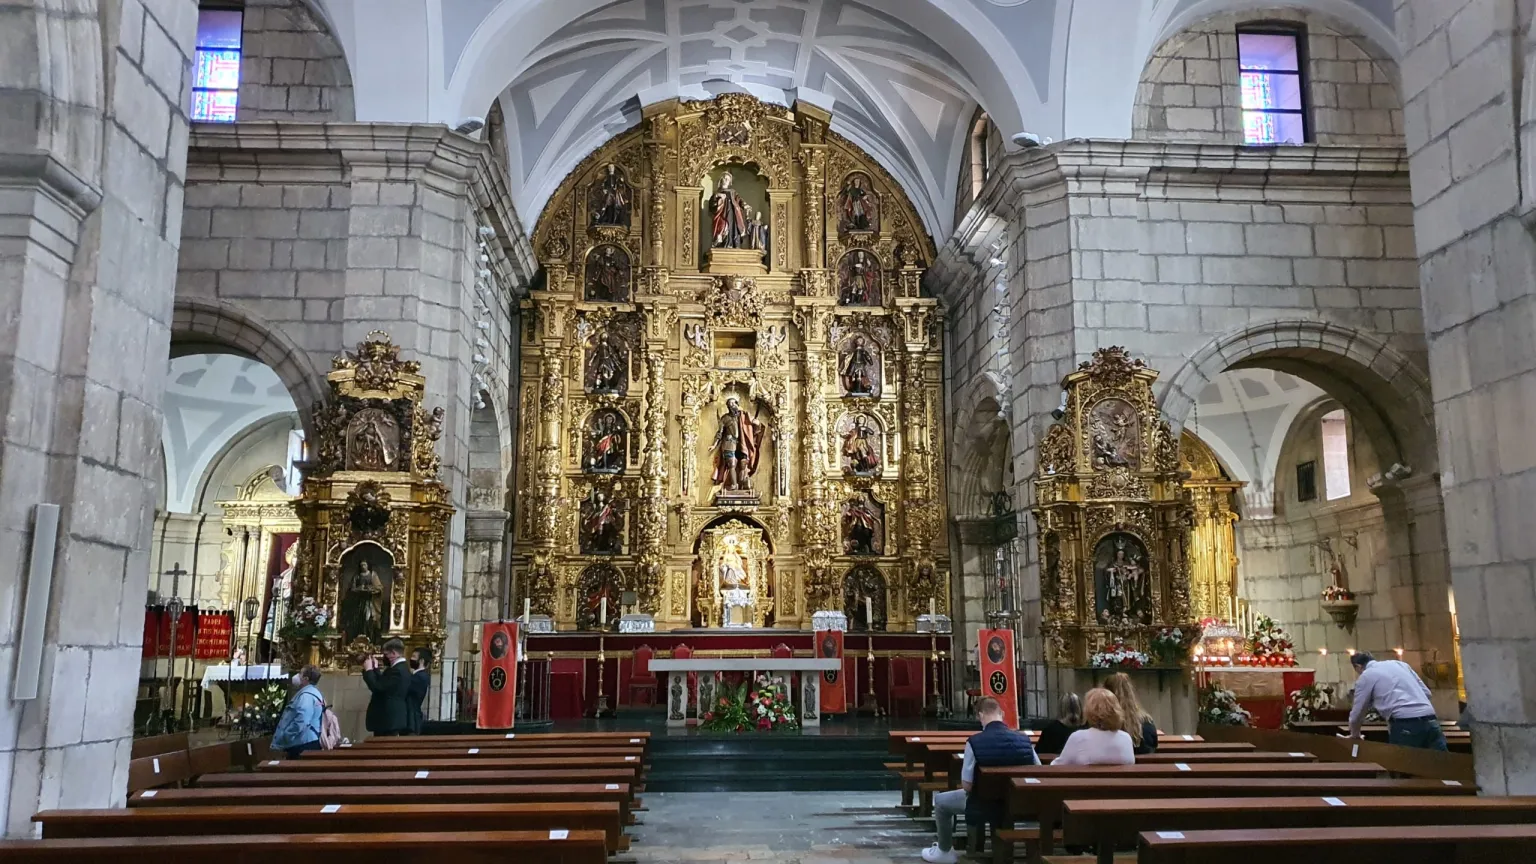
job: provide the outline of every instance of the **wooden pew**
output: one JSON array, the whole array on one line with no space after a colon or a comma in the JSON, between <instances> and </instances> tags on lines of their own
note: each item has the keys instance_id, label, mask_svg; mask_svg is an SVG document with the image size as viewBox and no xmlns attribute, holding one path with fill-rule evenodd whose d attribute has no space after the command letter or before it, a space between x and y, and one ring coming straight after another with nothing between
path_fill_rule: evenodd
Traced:
<instances>
[{"instance_id":1,"label":"wooden pew","mask_svg":"<svg viewBox=\"0 0 1536 864\"><path fill-rule=\"evenodd\" d=\"M148 756L130 760L127 789L130 793L142 790L181 784L190 780L193 775L187 750L165 752L154 756Z\"/></svg>"},{"instance_id":2,"label":"wooden pew","mask_svg":"<svg viewBox=\"0 0 1536 864\"><path fill-rule=\"evenodd\" d=\"M509 749L563 747L610 747L639 746L648 758L651 740L650 732L588 732L584 733L525 733L424 736L374 737L340 749L364 749L385 748L389 749L456 748Z\"/></svg>"},{"instance_id":3,"label":"wooden pew","mask_svg":"<svg viewBox=\"0 0 1536 864\"><path fill-rule=\"evenodd\" d=\"M130 758L132 760L180 751L189 750L189 737L187 732L177 732L134 739L131 745Z\"/></svg>"},{"instance_id":4,"label":"wooden pew","mask_svg":"<svg viewBox=\"0 0 1536 864\"><path fill-rule=\"evenodd\" d=\"M621 806L612 802L531 802L463 805L413 804L344 805L332 811L325 805L266 807L170 807L100 810L60 810L40 812L33 817L46 839L279 833L298 834L316 833L347 834L366 832L397 833L417 827L434 832L516 831L562 829L603 831L609 853L628 850L628 838L623 835Z\"/></svg>"},{"instance_id":5,"label":"wooden pew","mask_svg":"<svg viewBox=\"0 0 1536 864\"><path fill-rule=\"evenodd\" d=\"M634 782L639 782L643 764L631 757L574 757L532 758L513 760L473 757L462 758L457 756L452 758L370 758L354 760L320 760L305 758L297 760L268 760L257 767L260 773L327 772L343 771L352 772L397 772L403 770L499 770L503 771L526 770L559 771L581 769L630 769Z\"/></svg>"},{"instance_id":6,"label":"wooden pew","mask_svg":"<svg viewBox=\"0 0 1536 864\"><path fill-rule=\"evenodd\" d=\"M1231 766L1249 764L1287 764L1314 763L1320 761L1313 754L1297 752L1285 753L1272 753L1257 751L1241 753L1174 754L1149 754L1137 756L1137 765L1160 765L1169 766L1181 763L1193 765L1198 764L1223 765ZM963 767L963 754L952 754L947 772L947 788L958 788ZM1047 766L1054 763L1047 760Z\"/></svg>"},{"instance_id":7,"label":"wooden pew","mask_svg":"<svg viewBox=\"0 0 1536 864\"><path fill-rule=\"evenodd\" d=\"M505 864L509 861L537 861L541 864L607 864L606 838L601 830L572 830L563 836L546 830L452 833L271 834L0 841L0 859L10 864L99 864L105 860L118 864L163 864L167 861L214 861L225 864L376 864L384 860L392 864Z\"/></svg>"},{"instance_id":8,"label":"wooden pew","mask_svg":"<svg viewBox=\"0 0 1536 864\"><path fill-rule=\"evenodd\" d=\"M513 760L537 758L576 757L631 757L624 761L639 761L644 752L638 747L525 748L509 749L472 747L434 748L339 748L332 750L318 750L305 753L301 758L307 761L326 760L398 760L418 758L458 758L479 757L487 759Z\"/></svg>"},{"instance_id":9,"label":"wooden pew","mask_svg":"<svg viewBox=\"0 0 1536 864\"><path fill-rule=\"evenodd\" d=\"M226 787L151 790L130 795L128 807L200 806L257 807L296 805L400 804L407 803L436 804L454 806L471 804L547 802L556 803L589 801L618 803L624 815L624 824L632 824L632 810L639 802L631 802L631 788L623 783L602 784L490 785L428 785L405 787L397 785L377 785L342 787L316 787L294 786L248 788Z\"/></svg>"},{"instance_id":10,"label":"wooden pew","mask_svg":"<svg viewBox=\"0 0 1536 864\"><path fill-rule=\"evenodd\" d=\"M429 770L286 772L231 773L207 775L198 780L196 788L259 788L317 786L377 785L398 784L402 787L417 785L461 785L478 783L488 785L552 785L620 783L635 788L633 772L627 769L568 769L564 770L508 770L490 771L480 770L458 771Z\"/></svg>"},{"instance_id":11,"label":"wooden pew","mask_svg":"<svg viewBox=\"0 0 1536 864\"><path fill-rule=\"evenodd\" d=\"M1026 818L1038 818L1040 849L1054 850L1054 832L1065 800L1123 798L1327 796L1434 795L1474 795L1477 788L1450 781L1351 778L1263 778L1259 777L1165 778L1132 779L1089 777L1081 778L1017 777L1010 780L1003 825L997 826L994 854L997 862L1011 861L1013 844L1007 836L1012 823Z\"/></svg>"},{"instance_id":12,"label":"wooden pew","mask_svg":"<svg viewBox=\"0 0 1536 864\"><path fill-rule=\"evenodd\" d=\"M1228 864L1239 857L1245 864L1275 864L1305 861L1309 864L1511 864L1536 860L1536 825L1484 825L1462 826L1420 825L1412 826L1203 831L1142 833L1137 864Z\"/></svg>"},{"instance_id":13,"label":"wooden pew","mask_svg":"<svg viewBox=\"0 0 1536 864\"><path fill-rule=\"evenodd\" d=\"M1196 798L1068 800L1063 805L1063 842L1070 846L1096 845L1100 864L1113 860L1113 849L1134 844L1140 832L1361 826L1522 824L1536 823L1536 797L1494 797L1460 796L1453 799L1442 796L1335 797L1331 799L1319 796L1238 799Z\"/></svg>"}]
</instances>

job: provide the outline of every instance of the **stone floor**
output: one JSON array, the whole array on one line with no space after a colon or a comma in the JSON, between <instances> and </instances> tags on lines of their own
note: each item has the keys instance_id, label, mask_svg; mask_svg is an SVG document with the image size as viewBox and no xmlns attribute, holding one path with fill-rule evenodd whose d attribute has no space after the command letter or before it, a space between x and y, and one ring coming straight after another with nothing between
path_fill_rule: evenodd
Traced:
<instances>
[{"instance_id":1,"label":"stone floor","mask_svg":"<svg viewBox=\"0 0 1536 864\"><path fill-rule=\"evenodd\" d=\"M632 828L631 856L643 864L681 862L712 864L719 862L772 862L776 864L871 864L920 861L919 850L933 842L932 821L916 821L898 810L896 792L801 792L793 793L652 793L642 796L648 811L637 815L642 823Z\"/></svg>"}]
</instances>

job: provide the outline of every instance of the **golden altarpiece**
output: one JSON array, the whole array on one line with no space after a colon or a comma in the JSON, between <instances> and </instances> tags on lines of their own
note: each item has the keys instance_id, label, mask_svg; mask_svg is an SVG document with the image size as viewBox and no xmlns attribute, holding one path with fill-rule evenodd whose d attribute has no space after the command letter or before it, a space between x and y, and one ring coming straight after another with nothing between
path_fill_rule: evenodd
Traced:
<instances>
[{"instance_id":1,"label":"golden altarpiece","mask_svg":"<svg viewBox=\"0 0 1536 864\"><path fill-rule=\"evenodd\" d=\"M1058 666L1087 667L1091 655L1118 641L1145 652L1158 628L1191 624L1192 613L1187 562L1192 514L1190 499L1182 484L1178 441L1160 415L1151 387L1158 374L1117 347L1102 349L1062 382L1067 395L1065 417L1050 427L1040 445L1034 513L1038 528L1043 631L1047 661Z\"/></svg>"},{"instance_id":2,"label":"golden altarpiece","mask_svg":"<svg viewBox=\"0 0 1536 864\"><path fill-rule=\"evenodd\" d=\"M660 103L646 108L642 124L601 147L564 180L538 221L533 240L547 279L524 303L520 425L519 510L514 576L539 614L551 615L560 630L592 627L604 596L611 611L629 591L637 601L625 610L652 614L659 630L699 627L807 628L815 610L844 609L856 630L868 625L863 597L869 597L876 630L909 630L932 597L943 611L949 598L942 479L940 309L918 287L934 250L907 198L877 162L829 129L830 114L801 102L791 109L728 93L710 101Z\"/></svg>"},{"instance_id":3,"label":"golden altarpiece","mask_svg":"<svg viewBox=\"0 0 1536 864\"><path fill-rule=\"evenodd\" d=\"M401 637L409 646L428 645L439 651L445 634L443 618L444 559L453 510L447 488L439 481L440 458L436 452L444 411L422 406L426 380L419 374L419 362L399 359L399 348L381 331L374 331L353 351L337 356L327 377L331 399L315 407L316 438L307 463L301 496L293 503L300 525L293 589L293 608L309 597L328 613L337 635L315 640L307 653L327 667L350 667L377 650L390 637ZM285 662L293 663L306 652L285 644Z\"/></svg>"},{"instance_id":4,"label":"golden altarpiece","mask_svg":"<svg viewBox=\"0 0 1536 864\"><path fill-rule=\"evenodd\" d=\"M1235 497L1246 484L1231 479L1209 446L1186 430L1181 435L1180 456L1183 485L1190 495L1192 510L1192 527L1188 557L1192 606L1195 619L1215 618L1236 621L1238 553L1235 525L1239 518L1234 502Z\"/></svg>"}]
</instances>

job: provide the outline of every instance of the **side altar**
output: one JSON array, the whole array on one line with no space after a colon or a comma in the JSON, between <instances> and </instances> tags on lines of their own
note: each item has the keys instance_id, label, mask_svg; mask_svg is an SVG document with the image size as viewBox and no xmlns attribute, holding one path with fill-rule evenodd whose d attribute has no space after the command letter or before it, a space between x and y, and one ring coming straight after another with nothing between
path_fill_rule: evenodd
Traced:
<instances>
[{"instance_id":1,"label":"side altar","mask_svg":"<svg viewBox=\"0 0 1536 864\"><path fill-rule=\"evenodd\" d=\"M667 675L666 700L667 726L680 727L687 725L689 703L702 712L714 703L717 674L730 672L745 673L750 681L759 672L771 674L780 673L791 681L798 675L799 686L790 689L797 707L800 726L807 728L820 727L820 689L823 673L839 671L843 662L837 658L763 658L711 658L655 660L650 667ZM689 678L693 680L691 698L687 691Z\"/></svg>"},{"instance_id":2,"label":"side altar","mask_svg":"<svg viewBox=\"0 0 1536 864\"><path fill-rule=\"evenodd\" d=\"M523 302L515 543L512 564L513 593L562 632L596 630L605 607L650 616L657 631L809 630L814 611L843 611L855 631L912 632L923 612L948 613L950 598L943 476L934 463L945 447L942 425L942 310L919 286L935 249L910 201L877 161L829 129L830 114L806 102L787 109L738 93L707 100L648 105L642 124L601 146L559 185L533 231L545 281Z\"/></svg>"}]
</instances>

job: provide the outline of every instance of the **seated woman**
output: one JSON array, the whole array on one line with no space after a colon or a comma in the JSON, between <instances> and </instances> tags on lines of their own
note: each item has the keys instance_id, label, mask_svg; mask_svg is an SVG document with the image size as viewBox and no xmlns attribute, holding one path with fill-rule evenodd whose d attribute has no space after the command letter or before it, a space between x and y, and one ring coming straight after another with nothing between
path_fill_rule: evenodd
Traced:
<instances>
[{"instance_id":1,"label":"seated woman","mask_svg":"<svg viewBox=\"0 0 1536 864\"><path fill-rule=\"evenodd\" d=\"M1053 765L1128 765L1136 763L1131 736L1121 729L1122 717L1121 706L1112 692L1102 689L1095 689L1088 692L1084 700L1084 715L1089 728L1072 733Z\"/></svg>"},{"instance_id":2,"label":"seated woman","mask_svg":"<svg viewBox=\"0 0 1536 864\"><path fill-rule=\"evenodd\" d=\"M1081 700L1077 694L1069 692L1062 697L1059 703L1057 716L1043 727L1035 748L1038 753L1057 754L1061 752L1071 734L1086 727L1083 721Z\"/></svg>"},{"instance_id":3,"label":"seated woman","mask_svg":"<svg viewBox=\"0 0 1536 864\"><path fill-rule=\"evenodd\" d=\"M1117 697L1122 713L1122 728L1130 734L1137 755L1146 755L1156 751L1158 744L1157 726L1155 720L1142 708L1133 685L1129 676L1123 672L1118 672L1109 676L1103 686Z\"/></svg>"}]
</instances>

